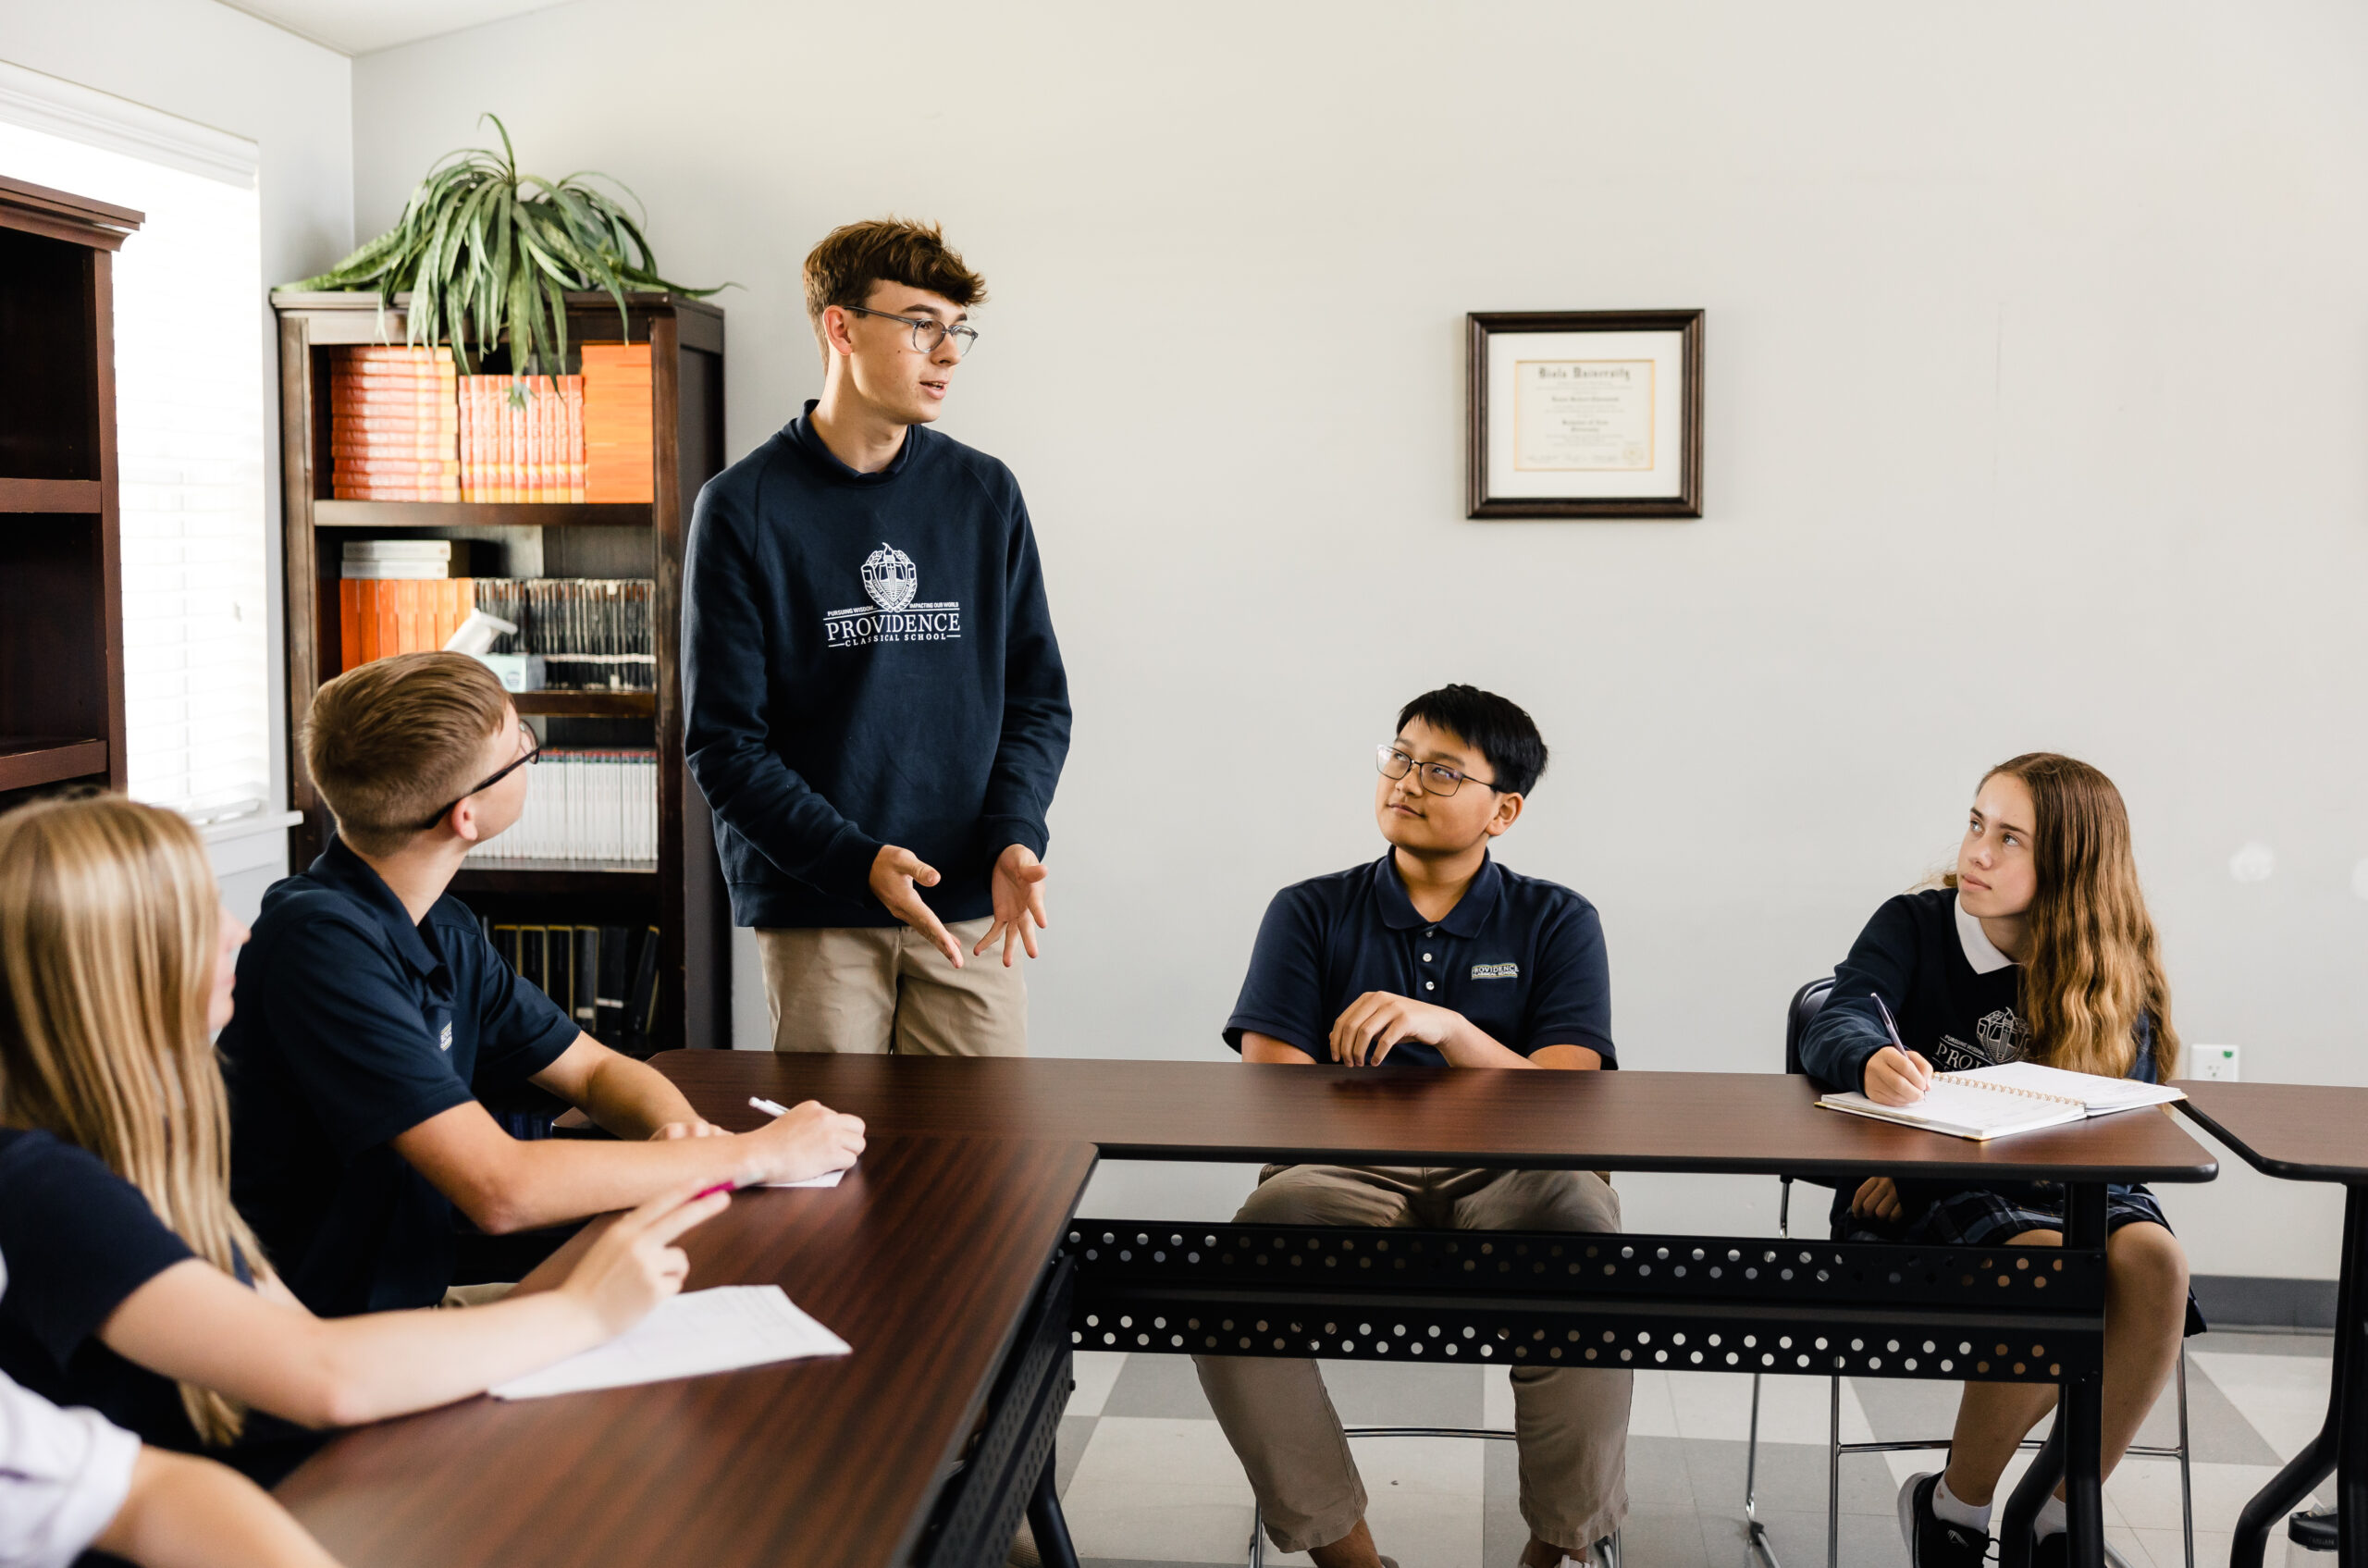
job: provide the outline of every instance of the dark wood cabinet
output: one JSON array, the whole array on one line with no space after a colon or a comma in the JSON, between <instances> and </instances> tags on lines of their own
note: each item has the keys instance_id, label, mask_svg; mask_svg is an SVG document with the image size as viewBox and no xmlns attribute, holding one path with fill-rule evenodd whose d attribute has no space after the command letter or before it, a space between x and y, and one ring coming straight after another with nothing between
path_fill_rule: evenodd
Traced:
<instances>
[{"instance_id":1,"label":"dark wood cabinet","mask_svg":"<svg viewBox=\"0 0 2368 1568\"><path fill-rule=\"evenodd\" d=\"M145 221L139 212L0 177L0 809L49 789L83 784L122 789L126 776L118 499L115 433L112 266L116 250Z\"/></svg>"},{"instance_id":2,"label":"dark wood cabinet","mask_svg":"<svg viewBox=\"0 0 2368 1568\"><path fill-rule=\"evenodd\" d=\"M520 693L518 708L547 730L547 744L653 747L658 755L658 857L654 866L558 860L501 860L464 868L452 891L493 921L654 926L660 934L656 1048L730 1045L729 912L708 809L684 764L680 648L683 547L699 487L723 466L723 313L703 302L666 293L630 293L621 339L651 345L654 499L649 504L359 501L332 500L328 390L333 351L343 346L404 341L403 301L384 311L371 294L275 292L279 321L290 802L307 820L290 832L292 862L304 865L326 844L332 826L292 741L317 686L340 673L339 572L345 537L504 539L539 562L522 575L646 577L655 581L655 691ZM570 344L621 341L620 312L607 294L569 296Z\"/></svg>"}]
</instances>

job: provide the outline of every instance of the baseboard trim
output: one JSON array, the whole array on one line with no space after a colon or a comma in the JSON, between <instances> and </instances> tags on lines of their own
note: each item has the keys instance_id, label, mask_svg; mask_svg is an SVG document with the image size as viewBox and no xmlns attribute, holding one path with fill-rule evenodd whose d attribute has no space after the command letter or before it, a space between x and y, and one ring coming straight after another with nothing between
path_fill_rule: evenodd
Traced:
<instances>
[{"instance_id":1,"label":"baseboard trim","mask_svg":"<svg viewBox=\"0 0 2368 1568\"><path fill-rule=\"evenodd\" d=\"M2337 1280L2201 1275L2191 1277L2191 1288L2206 1322L2214 1328L2250 1328L2333 1330L2338 1292Z\"/></svg>"}]
</instances>

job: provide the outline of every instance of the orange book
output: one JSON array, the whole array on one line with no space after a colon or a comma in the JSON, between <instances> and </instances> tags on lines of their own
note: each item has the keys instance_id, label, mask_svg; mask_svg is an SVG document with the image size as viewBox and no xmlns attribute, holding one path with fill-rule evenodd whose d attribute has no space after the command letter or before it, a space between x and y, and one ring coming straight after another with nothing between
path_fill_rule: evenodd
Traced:
<instances>
[{"instance_id":1,"label":"orange book","mask_svg":"<svg viewBox=\"0 0 2368 1568\"><path fill-rule=\"evenodd\" d=\"M566 451L568 500L575 503L586 500L583 412L583 377L579 375L566 377L563 393L567 426Z\"/></svg>"},{"instance_id":2,"label":"orange book","mask_svg":"<svg viewBox=\"0 0 2368 1568\"><path fill-rule=\"evenodd\" d=\"M345 580L341 586L354 595L354 622L353 636L355 666L374 661L378 657L379 631L377 617L377 582L373 580Z\"/></svg>"},{"instance_id":3,"label":"orange book","mask_svg":"<svg viewBox=\"0 0 2368 1568\"><path fill-rule=\"evenodd\" d=\"M340 673L357 668L362 661L360 655L361 640L360 590L364 585L362 580L340 578L339 598L339 611Z\"/></svg>"},{"instance_id":4,"label":"orange book","mask_svg":"<svg viewBox=\"0 0 2368 1568\"><path fill-rule=\"evenodd\" d=\"M646 344L595 345L583 349L586 500L595 502L649 501L654 490L651 445L653 412L649 346Z\"/></svg>"}]
</instances>

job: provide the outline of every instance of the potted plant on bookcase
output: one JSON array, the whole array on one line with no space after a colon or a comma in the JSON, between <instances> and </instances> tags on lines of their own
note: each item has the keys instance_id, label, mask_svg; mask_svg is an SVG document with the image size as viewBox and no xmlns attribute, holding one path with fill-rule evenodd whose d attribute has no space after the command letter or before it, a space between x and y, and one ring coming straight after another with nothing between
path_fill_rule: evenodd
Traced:
<instances>
[{"instance_id":1,"label":"potted plant on bookcase","mask_svg":"<svg viewBox=\"0 0 2368 1568\"><path fill-rule=\"evenodd\" d=\"M630 198L633 192L606 175L583 170L555 180L520 172L505 125L488 113L502 141L501 152L472 147L446 154L413 191L395 226L322 274L285 287L301 291L372 291L389 308L408 292L407 340L413 345L448 343L461 373L468 374L472 355L483 356L508 343L514 374L564 374L567 353L566 295L570 290L608 292L624 315L628 290L660 290L701 299L734 285L692 288L663 278L639 221L614 199L587 182L606 179Z\"/></svg>"}]
</instances>

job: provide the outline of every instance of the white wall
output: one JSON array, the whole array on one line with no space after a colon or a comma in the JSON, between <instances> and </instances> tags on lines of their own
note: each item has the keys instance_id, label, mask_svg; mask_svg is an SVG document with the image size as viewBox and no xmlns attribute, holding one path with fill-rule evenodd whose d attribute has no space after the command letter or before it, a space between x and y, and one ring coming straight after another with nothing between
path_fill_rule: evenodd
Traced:
<instances>
[{"instance_id":1,"label":"white wall","mask_svg":"<svg viewBox=\"0 0 2368 1568\"><path fill-rule=\"evenodd\" d=\"M1535 711L1558 758L1505 858L1578 886L1604 911L1624 1060L1655 1068L1773 1068L1788 993L1839 957L1875 903L1947 857L1977 775L2016 750L2056 747L2104 766L2127 792L2189 1039L2243 1043L2249 1077L2362 1083L2368 906L2352 889L2368 845L2362 585L2368 563L2368 18L2338 0L2249 6L1483 5L905 6L889 14L750 0L586 1L355 62L357 220L375 233L430 162L500 111L532 168L610 170L645 198L665 267L689 282L730 278L729 450L746 451L817 389L796 268L827 227L884 211L939 217L994 290L944 428L1009 461L1034 510L1078 708L1075 747L1054 814L1051 945L1031 977L1039 1053L1214 1058L1261 908L1277 884L1373 855L1370 748L1406 696L1451 678L1500 689ZM1708 518L1693 524L1471 524L1461 517L1463 312L1645 306L1708 308ZM2316 1191L2235 1180L2171 1198L2202 1272L2330 1275L2336 1208ZM1725 1228L1771 1218L1774 1183L1626 1179L1631 1225ZM2275 847L2271 880L2235 883L2228 857L2250 840ZM1231 1175L1171 1201L1222 1207Z\"/></svg>"},{"instance_id":2,"label":"white wall","mask_svg":"<svg viewBox=\"0 0 2368 1568\"><path fill-rule=\"evenodd\" d=\"M246 138L258 143L263 282L265 286L318 272L351 250L352 234L352 71L348 58L210 0L77 0L71 5L0 0L0 58ZM255 302L257 358L270 460L265 468L268 581L278 582L281 573L277 339L270 310L260 291ZM284 829L274 828L259 845L221 841L214 846L228 901L250 917L265 885L285 872ZM274 799L287 800L283 601L277 592L268 595Z\"/></svg>"}]
</instances>

